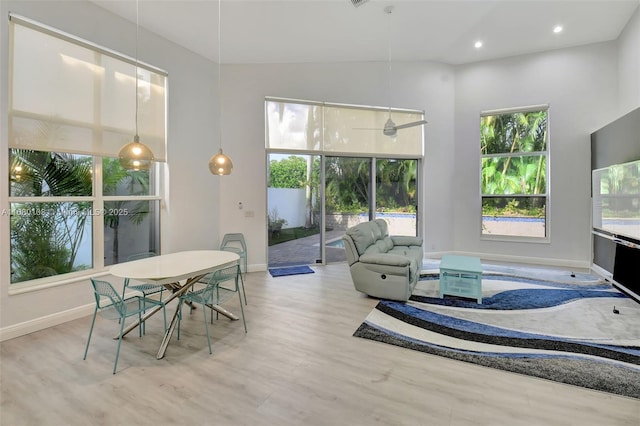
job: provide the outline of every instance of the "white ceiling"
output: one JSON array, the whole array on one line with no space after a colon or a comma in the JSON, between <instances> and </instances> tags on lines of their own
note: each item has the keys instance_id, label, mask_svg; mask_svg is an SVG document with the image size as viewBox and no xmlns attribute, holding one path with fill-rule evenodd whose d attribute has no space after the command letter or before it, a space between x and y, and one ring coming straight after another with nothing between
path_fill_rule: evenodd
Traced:
<instances>
[{"instance_id":1,"label":"white ceiling","mask_svg":"<svg viewBox=\"0 0 640 426\"><path fill-rule=\"evenodd\" d=\"M226 63L258 63L380 61L410 61L431 60L455 65L528 53L613 40L617 38L640 3L640 0L503 0L497 1L475 0L370 0L355 8L350 0L224 0L221 4L221 62ZM218 61L218 2L214 0L140 0L138 4L138 19L141 26L214 61ZM97 5L136 23L136 2L132 0L91 0ZM552 27L562 24L565 31L554 35ZM474 49L475 40L483 40L482 49ZM383 9L391 4L395 7L390 16Z\"/></svg>"}]
</instances>

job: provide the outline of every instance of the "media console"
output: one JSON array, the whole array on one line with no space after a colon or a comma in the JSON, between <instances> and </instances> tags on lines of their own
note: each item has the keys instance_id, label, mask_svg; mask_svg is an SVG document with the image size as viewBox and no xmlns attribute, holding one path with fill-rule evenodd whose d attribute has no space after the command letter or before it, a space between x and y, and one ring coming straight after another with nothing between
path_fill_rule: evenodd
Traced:
<instances>
[{"instance_id":1,"label":"media console","mask_svg":"<svg viewBox=\"0 0 640 426\"><path fill-rule=\"evenodd\" d=\"M609 256L611 260L606 267L595 264L594 265L605 272L613 285L640 303L640 241L634 240L624 239L594 230L594 238L603 239L613 243L613 251Z\"/></svg>"},{"instance_id":2,"label":"media console","mask_svg":"<svg viewBox=\"0 0 640 426\"><path fill-rule=\"evenodd\" d=\"M592 270L611 280L614 285L640 303L640 107L622 116L591 134L592 204Z\"/></svg>"},{"instance_id":3,"label":"media console","mask_svg":"<svg viewBox=\"0 0 640 426\"><path fill-rule=\"evenodd\" d=\"M613 279L612 283L640 303L640 244L631 243L623 240L614 240L616 243L616 251L614 263Z\"/></svg>"}]
</instances>

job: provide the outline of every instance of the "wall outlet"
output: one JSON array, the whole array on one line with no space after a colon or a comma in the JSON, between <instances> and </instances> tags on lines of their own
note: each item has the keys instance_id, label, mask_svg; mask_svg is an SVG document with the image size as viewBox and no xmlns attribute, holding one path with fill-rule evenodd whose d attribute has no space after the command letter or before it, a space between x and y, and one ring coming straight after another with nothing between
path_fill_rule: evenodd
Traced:
<instances>
[{"instance_id":1,"label":"wall outlet","mask_svg":"<svg viewBox=\"0 0 640 426\"><path fill-rule=\"evenodd\" d=\"M244 217L250 218L254 217L254 211L247 210L246 212L245 210Z\"/></svg>"}]
</instances>

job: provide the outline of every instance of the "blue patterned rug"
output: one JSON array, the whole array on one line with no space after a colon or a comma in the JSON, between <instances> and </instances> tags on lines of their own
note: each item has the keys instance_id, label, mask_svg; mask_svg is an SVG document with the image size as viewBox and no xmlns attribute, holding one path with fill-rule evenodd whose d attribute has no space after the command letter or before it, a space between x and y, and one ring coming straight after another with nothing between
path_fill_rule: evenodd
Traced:
<instances>
[{"instance_id":1,"label":"blue patterned rug","mask_svg":"<svg viewBox=\"0 0 640 426\"><path fill-rule=\"evenodd\" d=\"M427 274L417 285L410 300L406 303L381 300L353 335L453 359L640 399L640 305L597 277L591 276L572 276L557 280L520 277L492 272L483 274L483 304L477 304L474 300L450 297L438 298L438 273Z\"/></svg>"},{"instance_id":2,"label":"blue patterned rug","mask_svg":"<svg viewBox=\"0 0 640 426\"><path fill-rule=\"evenodd\" d=\"M276 277L293 275L306 274L315 273L307 264L302 266L298 266L277 268L270 268L269 271L272 277Z\"/></svg>"}]
</instances>

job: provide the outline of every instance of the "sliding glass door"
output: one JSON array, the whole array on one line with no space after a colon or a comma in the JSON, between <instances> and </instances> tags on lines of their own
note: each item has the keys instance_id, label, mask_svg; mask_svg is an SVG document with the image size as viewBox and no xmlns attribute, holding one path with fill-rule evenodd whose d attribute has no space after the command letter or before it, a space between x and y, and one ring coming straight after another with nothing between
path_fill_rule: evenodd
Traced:
<instances>
[{"instance_id":1,"label":"sliding glass door","mask_svg":"<svg viewBox=\"0 0 640 426\"><path fill-rule=\"evenodd\" d=\"M267 222L268 260L269 267L277 267L323 263L322 258L320 224L321 220L319 184L320 174L320 156L316 155L286 154L268 154L268 181L267 208L268 218Z\"/></svg>"},{"instance_id":2,"label":"sliding glass door","mask_svg":"<svg viewBox=\"0 0 640 426\"><path fill-rule=\"evenodd\" d=\"M417 235L418 190L417 186L418 160L412 159L376 159L375 175L376 179L375 194L375 218L381 218L387 221L390 235L406 235L413 236Z\"/></svg>"},{"instance_id":3,"label":"sliding glass door","mask_svg":"<svg viewBox=\"0 0 640 426\"><path fill-rule=\"evenodd\" d=\"M342 262L346 261L342 238L347 228L374 218L381 218L388 222L390 235L417 235L418 190L417 185L418 159L379 159L368 157L347 157L273 153L268 155L269 184L268 189L268 251L269 267Z\"/></svg>"},{"instance_id":4,"label":"sliding glass door","mask_svg":"<svg viewBox=\"0 0 640 426\"><path fill-rule=\"evenodd\" d=\"M325 216L326 226L325 251L327 263L346 261L342 237L347 228L361 222L368 221L370 217L372 190L371 168L373 159L364 157L326 157L325 166Z\"/></svg>"},{"instance_id":5,"label":"sliding glass door","mask_svg":"<svg viewBox=\"0 0 640 426\"><path fill-rule=\"evenodd\" d=\"M415 235L418 228L418 180L419 160L424 154L424 128L420 125L405 127L391 135L382 131L391 113L398 123L414 123L424 119L424 111L369 107L275 98L265 98L265 143L268 167L268 216L269 266L341 262L347 260L341 240L347 228L375 218L382 218L388 222L390 235Z\"/></svg>"}]
</instances>

